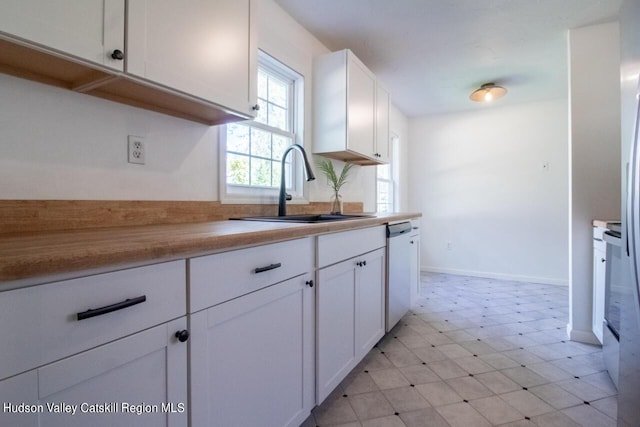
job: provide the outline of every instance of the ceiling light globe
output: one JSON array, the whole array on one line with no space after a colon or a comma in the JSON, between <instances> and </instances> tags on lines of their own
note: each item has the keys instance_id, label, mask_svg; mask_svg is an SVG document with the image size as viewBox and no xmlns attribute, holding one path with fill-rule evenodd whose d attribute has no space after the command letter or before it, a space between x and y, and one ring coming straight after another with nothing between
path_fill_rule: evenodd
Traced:
<instances>
[{"instance_id":1,"label":"ceiling light globe","mask_svg":"<svg viewBox=\"0 0 640 427\"><path fill-rule=\"evenodd\" d=\"M494 83L488 83L481 85L481 87L472 92L469 98L473 101L478 102L482 102L486 103L501 98L508 92L504 87L495 85Z\"/></svg>"}]
</instances>

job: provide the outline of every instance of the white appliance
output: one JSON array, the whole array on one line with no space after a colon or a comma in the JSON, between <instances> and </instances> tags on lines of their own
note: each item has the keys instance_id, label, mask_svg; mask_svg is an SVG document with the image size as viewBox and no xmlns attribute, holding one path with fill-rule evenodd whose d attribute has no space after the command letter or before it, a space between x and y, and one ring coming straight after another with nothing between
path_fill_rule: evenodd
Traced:
<instances>
[{"instance_id":1,"label":"white appliance","mask_svg":"<svg viewBox=\"0 0 640 427\"><path fill-rule=\"evenodd\" d=\"M411 257L412 245L410 233L412 229L412 225L410 221L391 223L387 226L387 270L388 274L387 278L386 295L386 332L390 331L409 310L411 305L411 291L410 287L411 277Z\"/></svg>"},{"instance_id":2,"label":"white appliance","mask_svg":"<svg viewBox=\"0 0 640 427\"><path fill-rule=\"evenodd\" d=\"M620 224L611 224L609 229L603 233L603 239L606 243L606 263L604 299L604 318L602 331L603 337L603 359L608 372L614 384L618 387L619 375L619 357L620 353L619 344L621 325L621 308L625 299L631 297L625 286L629 279L625 267L622 263L622 253L621 230Z\"/></svg>"},{"instance_id":3,"label":"white appliance","mask_svg":"<svg viewBox=\"0 0 640 427\"><path fill-rule=\"evenodd\" d=\"M618 404L617 425L621 427L640 427L640 200L640 86L639 82L640 68L640 25L640 0L624 0L620 13L621 64L620 69L624 77L621 81L621 111L622 157L621 170L623 174L627 172L626 195L623 181L622 204L623 221L621 231L622 238L621 257L628 278L622 282L626 295L621 304L620 317Z\"/></svg>"}]
</instances>

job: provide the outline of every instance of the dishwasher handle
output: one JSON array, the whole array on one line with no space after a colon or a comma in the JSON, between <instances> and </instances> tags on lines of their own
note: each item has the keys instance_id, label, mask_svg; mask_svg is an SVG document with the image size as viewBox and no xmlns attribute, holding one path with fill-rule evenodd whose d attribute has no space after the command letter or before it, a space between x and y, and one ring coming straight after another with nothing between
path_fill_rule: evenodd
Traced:
<instances>
[{"instance_id":1,"label":"dishwasher handle","mask_svg":"<svg viewBox=\"0 0 640 427\"><path fill-rule=\"evenodd\" d=\"M412 228L411 222L407 221L408 222L404 222L393 224L387 224L387 237L390 238L396 237L410 232Z\"/></svg>"}]
</instances>

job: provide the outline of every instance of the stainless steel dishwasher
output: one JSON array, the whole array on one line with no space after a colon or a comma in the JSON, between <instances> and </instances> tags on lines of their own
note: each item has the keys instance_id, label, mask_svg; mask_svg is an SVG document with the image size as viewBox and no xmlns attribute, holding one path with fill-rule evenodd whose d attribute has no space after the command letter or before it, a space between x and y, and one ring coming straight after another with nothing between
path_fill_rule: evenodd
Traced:
<instances>
[{"instance_id":1,"label":"stainless steel dishwasher","mask_svg":"<svg viewBox=\"0 0 640 427\"><path fill-rule=\"evenodd\" d=\"M410 221L391 223L387 225L387 269L386 300L386 332L390 331L407 312L410 308L411 302L410 282L411 266L411 250L412 250L410 233L412 229L412 225Z\"/></svg>"}]
</instances>

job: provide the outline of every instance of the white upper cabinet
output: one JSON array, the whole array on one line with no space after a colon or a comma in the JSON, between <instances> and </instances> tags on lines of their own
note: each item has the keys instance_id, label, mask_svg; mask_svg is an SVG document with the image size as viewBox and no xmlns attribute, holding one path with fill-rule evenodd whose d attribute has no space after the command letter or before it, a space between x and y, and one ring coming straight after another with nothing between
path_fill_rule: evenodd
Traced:
<instances>
[{"instance_id":1,"label":"white upper cabinet","mask_svg":"<svg viewBox=\"0 0 640 427\"><path fill-rule=\"evenodd\" d=\"M182 92L196 96L246 115L253 115L253 107L256 103L255 90L250 90L251 82L256 81L256 71L252 64L256 62L257 49L250 49L250 0L206 0L179 2L172 0L137 0L128 2L128 14L126 72L131 74Z\"/></svg>"},{"instance_id":2,"label":"white upper cabinet","mask_svg":"<svg viewBox=\"0 0 640 427\"><path fill-rule=\"evenodd\" d=\"M378 158L381 163L388 163L390 159L390 131L389 127L390 107L390 96L388 91L379 83L376 84L376 125L375 148L374 156Z\"/></svg>"},{"instance_id":3,"label":"white upper cabinet","mask_svg":"<svg viewBox=\"0 0 640 427\"><path fill-rule=\"evenodd\" d=\"M126 21L124 0L60 0L53 2L30 0L4 0L0 17L0 70L6 73L135 106L211 125L253 118L257 101L257 49L254 20L256 2L249 0L192 0L185 2L165 0L138 0L126 2Z\"/></svg>"},{"instance_id":4,"label":"white upper cabinet","mask_svg":"<svg viewBox=\"0 0 640 427\"><path fill-rule=\"evenodd\" d=\"M347 108L346 119L346 148L352 151L363 154L366 156L373 156L375 148L373 146L375 134L375 93L376 87L375 76L351 53L347 65L347 93L346 104Z\"/></svg>"},{"instance_id":5,"label":"white upper cabinet","mask_svg":"<svg viewBox=\"0 0 640 427\"><path fill-rule=\"evenodd\" d=\"M314 60L314 152L332 158L364 165L384 163L388 161L389 95L378 83L374 74L348 49L320 56ZM380 106L376 103L379 97Z\"/></svg>"},{"instance_id":6,"label":"white upper cabinet","mask_svg":"<svg viewBox=\"0 0 640 427\"><path fill-rule=\"evenodd\" d=\"M51 1L29 0L3 0L2 5L2 13L0 13L0 32L45 47L117 70L122 71L124 60L118 59L118 52L124 52L124 17L125 11L124 0L63 0Z\"/></svg>"}]
</instances>

